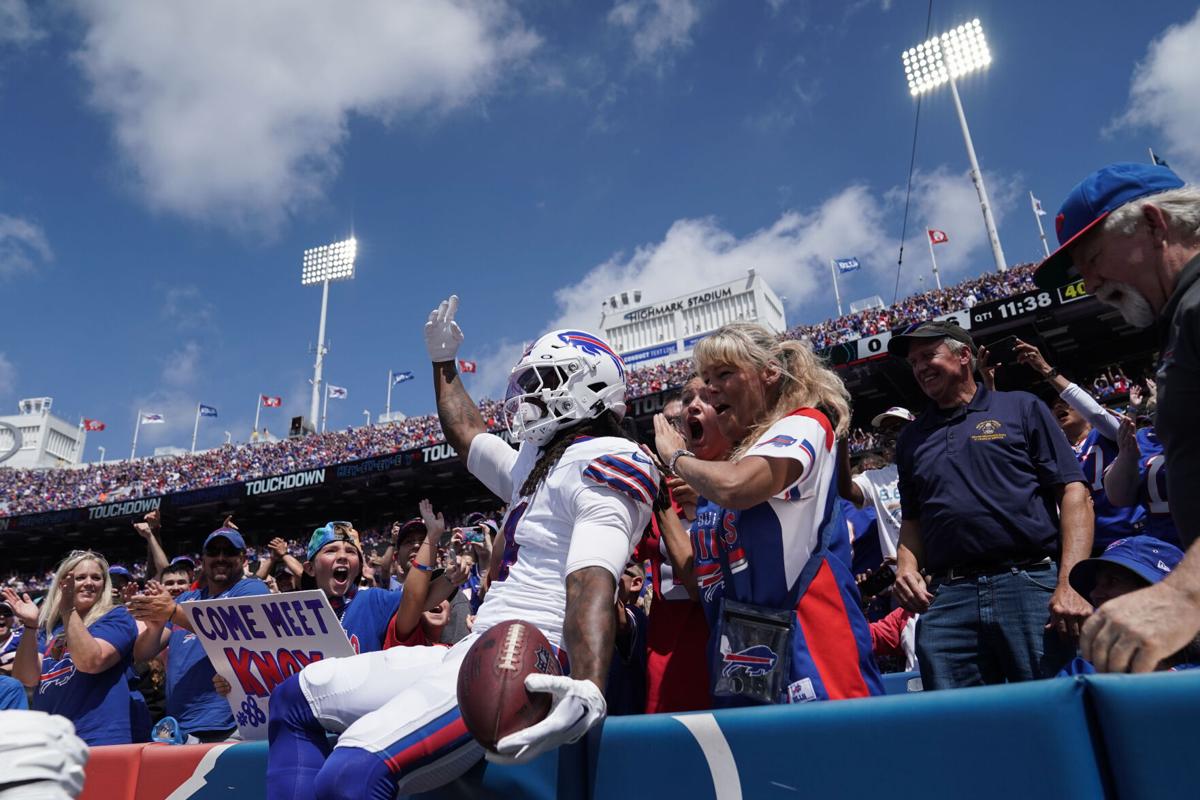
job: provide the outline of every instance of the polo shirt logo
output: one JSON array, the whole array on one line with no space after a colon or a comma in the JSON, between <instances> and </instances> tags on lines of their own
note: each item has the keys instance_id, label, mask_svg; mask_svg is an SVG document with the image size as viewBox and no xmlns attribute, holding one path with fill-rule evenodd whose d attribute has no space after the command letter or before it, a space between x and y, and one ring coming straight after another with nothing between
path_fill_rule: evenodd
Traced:
<instances>
[{"instance_id":1,"label":"polo shirt logo","mask_svg":"<svg viewBox=\"0 0 1200 800\"><path fill-rule=\"evenodd\" d=\"M971 441L988 441L1006 438L1006 434L997 432L1003 427L1000 421L992 419L988 419L977 423L975 427L980 433L971 436Z\"/></svg>"}]
</instances>

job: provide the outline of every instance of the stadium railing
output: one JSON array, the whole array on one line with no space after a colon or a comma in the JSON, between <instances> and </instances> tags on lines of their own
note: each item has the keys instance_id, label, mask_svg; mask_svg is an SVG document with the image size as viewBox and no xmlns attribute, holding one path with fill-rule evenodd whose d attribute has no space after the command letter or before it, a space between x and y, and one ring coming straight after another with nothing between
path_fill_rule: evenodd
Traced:
<instances>
[{"instance_id":1,"label":"stadium railing","mask_svg":"<svg viewBox=\"0 0 1200 800\"><path fill-rule=\"evenodd\" d=\"M613 717L581 743L547 755L523 768L479 764L455 783L418 797L428 800L500 797L620 800L651 793L674 797L759 798L848 797L926 800L931 797L990 799L1111 798L1118 800L1191 796L1196 776L1194 722L1200 714L1200 672L1193 673L1063 678L1019 684L795 706L777 706L687 714ZM229 745L94 747L82 800L159 800L163 798L264 797L267 746L260 742Z\"/></svg>"}]
</instances>

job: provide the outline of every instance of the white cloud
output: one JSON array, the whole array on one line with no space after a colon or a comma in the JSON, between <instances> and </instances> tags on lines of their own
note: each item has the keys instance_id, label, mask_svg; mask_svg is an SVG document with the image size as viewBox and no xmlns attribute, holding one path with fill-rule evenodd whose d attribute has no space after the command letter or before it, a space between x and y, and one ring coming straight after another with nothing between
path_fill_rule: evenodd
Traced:
<instances>
[{"instance_id":1,"label":"white cloud","mask_svg":"<svg viewBox=\"0 0 1200 800\"><path fill-rule=\"evenodd\" d=\"M200 345L194 341L188 341L181 347L169 354L164 362L162 372L162 379L169 387L182 388L189 387L195 383L199 370L201 354Z\"/></svg>"},{"instance_id":2,"label":"white cloud","mask_svg":"<svg viewBox=\"0 0 1200 800\"><path fill-rule=\"evenodd\" d=\"M1154 147L1175 166L1195 174L1200 171L1200 138L1195 134L1200 128L1200 10L1189 21L1169 27L1149 45L1146 56L1135 68L1131 82L1129 106L1115 124L1119 127L1150 127L1158 130L1163 140Z\"/></svg>"},{"instance_id":3,"label":"white cloud","mask_svg":"<svg viewBox=\"0 0 1200 800\"><path fill-rule=\"evenodd\" d=\"M863 271L842 282L843 303L877 293L890 304L894 292L898 229L903 200L902 189L893 188L881 194L860 183L846 187L809 210L787 210L768 225L740 236L728 230L714 217L676 220L659 241L640 245L630 254L619 253L588 270L581 279L554 292L555 305L544 324L527 332L531 338L553 329L572 326L598 331L602 300L622 290L641 289L644 302L653 303L743 276L752 267L786 300L789 324L814 323L834 315L834 305L830 283L829 258L853 256L861 259ZM933 288L924 230L928 226L948 232L951 242L938 248L939 268L945 284L991 269L991 256L975 190L967 174L940 168L916 175L900 295ZM472 395L502 397L509 370L520 354L522 343L505 341L475 349L481 368ZM1019 178L986 175L995 214L999 221L1018 198ZM483 333L467 330L468 341Z\"/></svg>"},{"instance_id":4,"label":"white cloud","mask_svg":"<svg viewBox=\"0 0 1200 800\"><path fill-rule=\"evenodd\" d=\"M42 31L38 29L34 23L30 9L25 0L0 0L0 45L9 45L20 47L33 43L44 36Z\"/></svg>"},{"instance_id":5,"label":"white cloud","mask_svg":"<svg viewBox=\"0 0 1200 800\"><path fill-rule=\"evenodd\" d=\"M930 227L948 233L949 242L935 247L942 284L957 282L969 273L977 274L993 267L993 260L976 190L968 173L954 173L942 166L930 172L919 172L914 175L913 203L910 212L910 236L906 242L904 271L901 286L902 293L934 288L925 230ZM992 210L998 227L1020 194L1020 179L985 173L985 181ZM902 189L889 191L888 201L898 207L903 202ZM1015 248L1012 253L1005 252L1009 264L1020 262L1020 254ZM918 280L921 275L927 277L923 284ZM890 303L890 291L883 299Z\"/></svg>"},{"instance_id":6,"label":"white cloud","mask_svg":"<svg viewBox=\"0 0 1200 800\"><path fill-rule=\"evenodd\" d=\"M16 370L13 364L4 353L0 352L0 397L5 397L11 394L15 391L16 377Z\"/></svg>"},{"instance_id":7,"label":"white cloud","mask_svg":"<svg viewBox=\"0 0 1200 800\"><path fill-rule=\"evenodd\" d=\"M54 257L44 232L40 226L26 219L0 214L0 279L19 273L33 270L40 263L49 262Z\"/></svg>"},{"instance_id":8,"label":"white cloud","mask_svg":"<svg viewBox=\"0 0 1200 800\"><path fill-rule=\"evenodd\" d=\"M610 11L608 17L608 23L631 34L631 41L636 59L641 62L653 62L691 46L691 31L700 19L700 12L695 0L618 0Z\"/></svg>"},{"instance_id":9,"label":"white cloud","mask_svg":"<svg viewBox=\"0 0 1200 800\"><path fill-rule=\"evenodd\" d=\"M186 217L254 230L269 229L319 196L339 167L339 148L346 138L349 116L356 114L389 121L398 115L421 113L442 114L461 107L489 91L507 70L535 49L539 41L504 0L427 0L417 3L365 0L356 3L217 0L201 3L144 2L75 4L88 29L77 59L91 85L91 102L112 119L117 143L151 206Z\"/></svg>"},{"instance_id":10,"label":"white cloud","mask_svg":"<svg viewBox=\"0 0 1200 800\"><path fill-rule=\"evenodd\" d=\"M162 319L172 322L181 329L189 329L203 326L212 320L215 308L195 285L183 285L169 288L165 293L161 314Z\"/></svg>"}]
</instances>

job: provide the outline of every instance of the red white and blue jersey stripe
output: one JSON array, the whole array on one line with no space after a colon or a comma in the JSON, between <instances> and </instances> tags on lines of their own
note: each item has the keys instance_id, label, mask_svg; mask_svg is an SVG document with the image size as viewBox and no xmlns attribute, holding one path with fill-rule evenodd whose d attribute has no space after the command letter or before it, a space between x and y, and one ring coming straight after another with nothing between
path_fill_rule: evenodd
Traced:
<instances>
[{"instance_id":1,"label":"red white and blue jersey stripe","mask_svg":"<svg viewBox=\"0 0 1200 800\"><path fill-rule=\"evenodd\" d=\"M710 629L716 630L721 598L777 609L795 609L789 682L806 688L791 695L797 698L835 699L883 694L883 685L871 652L869 626L859 607L860 599L849 564L849 533L837 502L835 440L831 424L821 411L801 408L774 424L745 455L798 460L804 469L796 483L764 502L743 511L728 510L701 498L692 530L696 574ZM710 641L710 652L715 652L719 643Z\"/></svg>"}]
</instances>

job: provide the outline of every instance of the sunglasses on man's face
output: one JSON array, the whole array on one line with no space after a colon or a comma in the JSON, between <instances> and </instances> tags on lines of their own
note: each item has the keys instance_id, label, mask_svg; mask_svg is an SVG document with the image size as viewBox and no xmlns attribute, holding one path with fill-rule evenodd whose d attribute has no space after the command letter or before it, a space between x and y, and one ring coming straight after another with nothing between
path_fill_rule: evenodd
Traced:
<instances>
[{"instance_id":1,"label":"sunglasses on man's face","mask_svg":"<svg viewBox=\"0 0 1200 800\"><path fill-rule=\"evenodd\" d=\"M205 548L204 552L206 556L214 558L223 556L228 557L236 557L240 555L242 551L232 546L221 547L219 546L210 546Z\"/></svg>"}]
</instances>

